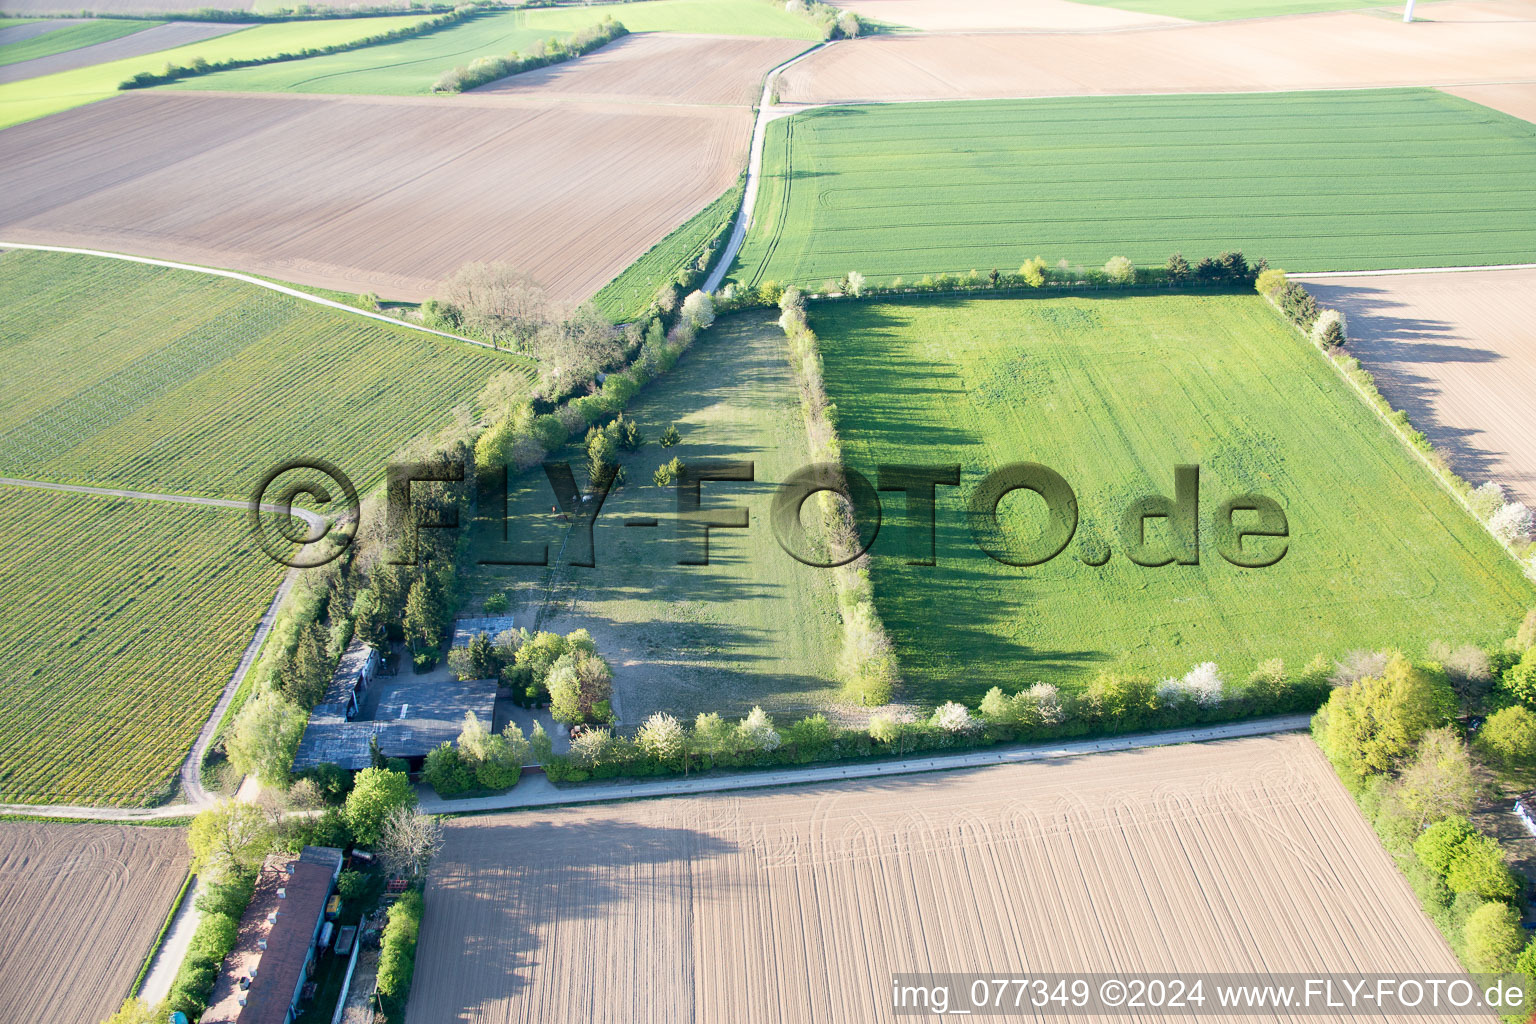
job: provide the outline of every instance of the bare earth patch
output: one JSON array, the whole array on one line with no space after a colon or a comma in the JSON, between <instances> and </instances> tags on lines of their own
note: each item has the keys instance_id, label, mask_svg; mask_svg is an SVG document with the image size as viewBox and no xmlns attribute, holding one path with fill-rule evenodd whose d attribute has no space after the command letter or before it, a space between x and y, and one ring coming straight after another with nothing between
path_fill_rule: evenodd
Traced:
<instances>
[{"instance_id":1,"label":"bare earth patch","mask_svg":"<svg viewBox=\"0 0 1536 1024\"><path fill-rule=\"evenodd\" d=\"M526 102L494 96L428 97L325 97L143 92L124 95L6 130L7 186L0 198L0 237L15 241L97 248L251 271L311 285L409 300L425 299L457 267L468 260L508 260L532 274L561 300L583 300L728 187L744 162L752 116L747 108Z\"/></svg>"},{"instance_id":2,"label":"bare earth patch","mask_svg":"<svg viewBox=\"0 0 1536 1024\"><path fill-rule=\"evenodd\" d=\"M868 19L926 31L1040 30L1097 30L1159 24L1184 24L1184 19L1061 0L968 0L960 4L953 0L854 0L836 5Z\"/></svg>"},{"instance_id":3,"label":"bare earth patch","mask_svg":"<svg viewBox=\"0 0 1536 1024\"><path fill-rule=\"evenodd\" d=\"M1347 13L1226 23L1180 25L1095 34L881 35L837 44L788 69L779 80L779 94L786 104L1151 93L1384 87L1536 81L1530 54L1536 51L1536 0L1515 0L1499 7L1512 20L1488 21L1484 4L1434 4L1434 20L1409 26L1377 14Z\"/></svg>"},{"instance_id":4,"label":"bare earth patch","mask_svg":"<svg viewBox=\"0 0 1536 1024\"><path fill-rule=\"evenodd\" d=\"M0 971L0 1020L95 1022L112 1013L126 995L187 873L188 855L183 830L173 828L0 822Z\"/></svg>"},{"instance_id":5,"label":"bare earth patch","mask_svg":"<svg viewBox=\"0 0 1536 1024\"><path fill-rule=\"evenodd\" d=\"M1506 84L1453 87L1441 90L1448 93L1477 103L1527 121L1536 122L1536 83Z\"/></svg>"},{"instance_id":6,"label":"bare earth patch","mask_svg":"<svg viewBox=\"0 0 1536 1024\"><path fill-rule=\"evenodd\" d=\"M251 26L244 23L216 23L174 22L169 24L156 26L113 40L0 67L0 84L153 53L202 41Z\"/></svg>"},{"instance_id":7,"label":"bare earth patch","mask_svg":"<svg viewBox=\"0 0 1536 1024\"><path fill-rule=\"evenodd\" d=\"M573 100L685 104L753 104L760 95L762 74L811 46L800 40L753 37L702 36L667 33L637 33L622 37L584 58L504 78L474 91L478 94L533 96L541 100Z\"/></svg>"},{"instance_id":8,"label":"bare earth patch","mask_svg":"<svg viewBox=\"0 0 1536 1024\"><path fill-rule=\"evenodd\" d=\"M1456 472L1476 484L1492 478L1510 487L1525 503L1536 504L1536 409L1530 397L1536 393L1536 270L1496 270L1472 272L1302 280L1321 305L1339 308L1348 317L1349 352L1361 360L1393 406L1405 410L1414 426L1445 452Z\"/></svg>"},{"instance_id":9,"label":"bare earth patch","mask_svg":"<svg viewBox=\"0 0 1536 1024\"><path fill-rule=\"evenodd\" d=\"M910 971L1335 971L1460 972L1450 951L1309 738L1287 735L896 779L458 819L449 823L447 846L432 870L408 1016L414 1024L645 1020L861 1022L890 1019L891 974Z\"/></svg>"},{"instance_id":10,"label":"bare earth patch","mask_svg":"<svg viewBox=\"0 0 1536 1024\"><path fill-rule=\"evenodd\" d=\"M807 47L801 40L644 34L622 39L594 55L520 76L465 95L416 97L133 92L6 131L7 188L0 198L0 236L9 240L96 248L252 271L311 285L406 300L424 300L456 268L469 260L506 260L531 273L560 301L584 301L672 230L725 191L746 161L754 102L765 71Z\"/></svg>"}]
</instances>

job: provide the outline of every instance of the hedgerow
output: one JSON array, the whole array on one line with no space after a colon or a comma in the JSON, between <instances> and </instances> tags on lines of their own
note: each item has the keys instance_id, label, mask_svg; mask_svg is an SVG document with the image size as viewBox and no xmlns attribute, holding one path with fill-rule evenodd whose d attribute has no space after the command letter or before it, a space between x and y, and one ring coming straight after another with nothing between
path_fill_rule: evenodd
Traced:
<instances>
[{"instance_id":1,"label":"hedgerow","mask_svg":"<svg viewBox=\"0 0 1536 1024\"><path fill-rule=\"evenodd\" d=\"M434 93L459 93L509 76L563 62L584 55L628 34L628 29L608 15L602 22L577 31L567 41L553 36L547 42L539 41L525 54L514 52L506 56L487 56L476 58L468 66L459 66L443 73L431 88Z\"/></svg>"},{"instance_id":2,"label":"hedgerow","mask_svg":"<svg viewBox=\"0 0 1536 1024\"><path fill-rule=\"evenodd\" d=\"M690 728L667 714L652 715L632 740L606 729L588 730L565 755L543 754L540 759L549 778L558 782L581 782L596 778L642 777L726 768L756 768L864 758L902 756L922 751L982 748L999 744L1095 736L1213 724L1256 716L1314 711L1331 692L1329 663L1319 656L1293 676L1276 659L1264 664L1242 685L1225 684L1209 663L1196 666L1185 676L1158 682L1149 677L1106 672L1076 695L1039 682L1010 693L994 686L974 709L949 701L924 714L902 707L874 713L864 728L837 726L818 713L779 728L760 707L735 724L714 713L699 714Z\"/></svg>"},{"instance_id":3,"label":"hedgerow","mask_svg":"<svg viewBox=\"0 0 1536 1024\"><path fill-rule=\"evenodd\" d=\"M307 48L297 53L284 52L269 56L211 62L197 58L189 65L166 64L161 73L141 72L119 84L119 90L145 88L216 72L333 54L424 35L460 22L478 13L480 9L474 6L459 6L450 11L409 26L351 41L317 48ZM220 18L206 18L202 20L224 20Z\"/></svg>"}]
</instances>

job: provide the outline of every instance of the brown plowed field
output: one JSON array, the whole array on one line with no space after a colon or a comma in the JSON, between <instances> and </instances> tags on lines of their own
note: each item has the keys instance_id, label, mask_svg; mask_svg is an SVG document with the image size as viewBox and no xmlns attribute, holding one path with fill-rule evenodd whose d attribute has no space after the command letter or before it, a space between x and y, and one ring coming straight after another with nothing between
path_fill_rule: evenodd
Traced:
<instances>
[{"instance_id":1,"label":"brown plowed field","mask_svg":"<svg viewBox=\"0 0 1536 1024\"><path fill-rule=\"evenodd\" d=\"M124 999L186 875L189 857L182 829L85 824L81 825L0 822L0 1020L11 1022L36 1021L94 1023L111 1014Z\"/></svg>"},{"instance_id":2,"label":"brown plowed field","mask_svg":"<svg viewBox=\"0 0 1536 1024\"><path fill-rule=\"evenodd\" d=\"M583 300L682 222L724 191L744 164L752 119L748 108L529 102L512 97L334 97L134 92L5 130L7 188L0 191L0 239L106 249L240 269L323 287L408 299L426 299L456 267L469 260L507 260L528 271L563 301Z\"/></svg>"},{"instance_id":3,"label":"brown plowed field","mask_svg":"<svg viewBox=\"0 0 1536 1024\"><path fill-rule=\"evenodd\" d=\"M176 22L149 28L117 39L0 67L0 84L143 55L202 41L251 26L244 23L211 23Z\"/></svg>"},{"instance_id":4,"label":"brown plowed field","mask_svg":"<svg viewBox=\"0 0 1536 1024\"><path fill-rule=\"evenodd\" d=\"M1158 24L1183 24L1184 19L1061 0L967 0L963 4L950 0L852 0L836 5L867 18L891 24L928 31L1034 30L1096 30Z\"/></svg>"},{"instance_id":5,"label":"brown plowed field","mask_svg":"<svg viewBox=\"0 0 1536 1024\"><path fill-rule=\"evenodd\" d=\"M1536 506L1536 333L1536 270L1504 270L1451 273L1303 280L1321 305L1341 309L1348 317L1349 352L1361 360L1391 404L1407 412L1412 423L1446 454L1457 473L1477 485L1490 478L1509 486L1525 503Z\"/></svg>"},{"instance_id":6,"label":"brown plowed field","mask_svg":"<svg viewBox=\"0 0 1536 1024\"><path fill-rule=\"evenodd\" d=\"M432 870L408 1016L412 1024L610 1021L870 1021L891 1019L891 975L899 971L1331 971L1460 972L1455 959L1309 737L1287 735L906 778L457 819L448 824L446 847Z\"/></svg>"},{"instance_id":7,"label":"brown plowed field","mask_svg":"<svg viewBox=\"0 0 1536 1024\"><path fill-rule=\"evenodd\" d=\"M810 47L808 42L787 39L682 35L667 33L637 33L622 37L589 56L499 80L476 90L476 94L535 96L541 100L558 99L609 102L752 105L760 96L763 76L768 70Z\"/></svg>"},{"instance_id":8,"label":"brown plowed field","mask_svg":"<svg viewBox=\"0 0 1536 1024\"><path fill-rule=\"evenodd\" d=\"M1435 21L1408 25L1377 14L1347 13L1226 23L1180 25L1095 34L879 35L837 44L785 71L778 90L785 104L1181 92L1205 92L1412 86L1536 81L1536 0L1511 0L1501 4L1451 3L1433 6ZM1489 7L1510 20L1491 21Z\"/></svg>"},{"instance_id":9,"label":"brown plowed field","mask_svg":"<svg viewBox=\"0 0 1536 1024\"><path fill-rule=\"evenodd\" d=\"M1536 83L1471 86L1445 88L1443 91L1531 122L1536 122Z\"/></svg>"}]
</instances>

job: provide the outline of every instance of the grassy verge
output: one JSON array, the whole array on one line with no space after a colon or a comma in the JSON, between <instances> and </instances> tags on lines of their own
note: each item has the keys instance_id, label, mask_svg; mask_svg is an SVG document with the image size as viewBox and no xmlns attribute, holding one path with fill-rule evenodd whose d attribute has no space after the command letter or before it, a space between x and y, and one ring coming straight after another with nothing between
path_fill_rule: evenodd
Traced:
<instances>
[{"instance_id":1,"label":"grassy verge","mask_svg":"<svg viewBox=\"0 0 1536 1024\"><path fill-rule=\"evenodd\" d=\"M601 312L616 323L631 322L644 314L664 284L677 281L680 274L707 269L708 260L729 233L742 200L745 182L743 177L726 192L655 245L598 292L593 300Z\"/></svg>"},{"instance_id":2,"label":"grassy verge","mask_svg":"<svg viewBox=\"0 0 1536 1024\"><path fill-rule=\"evenodd\" d=\"M140 968L129 991L129 997L138 996L156 957L193 883L195 875L189 871L168 912L163 923Z\"/></svg>"}]
</instances>

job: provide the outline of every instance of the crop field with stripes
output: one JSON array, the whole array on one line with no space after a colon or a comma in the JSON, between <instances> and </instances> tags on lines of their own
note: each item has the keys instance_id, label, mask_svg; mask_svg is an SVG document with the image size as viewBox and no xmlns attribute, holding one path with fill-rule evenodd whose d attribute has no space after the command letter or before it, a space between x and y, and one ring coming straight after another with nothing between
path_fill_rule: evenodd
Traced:
<instances>
[{"instance_id":1,"label":"crop field with stripes","mask_svg":"<svg viewBox=\"0 0 1536 1024\"><path fill-rule=\"evenodd\" d=\"M1105 670L1160 678L1214 660L1229 681L1240 684L1262 661L1278 657L1296 671L1318 653L1336 659L1355 649L1397 648L1421 658L1430 642L1498 644L1534 596L1519 567L1311 346L1257 295L1142 295L1107 298L989 299L822 304L812 311L847 463L873 480L880 464L960 465L961 484L937 490L936 566L911 565L900 496L892 497L872 551L875 600L901 657L908 699L977 701L993 684L1010 691L1040 680L1075 689ZM1056 558L1028 569L1001 564L980 551L968 528L966 503L983 476L1007 463L1040 462L1066 478L1079 509L1076 534ZM1199 465L1199 564L1133 565L1122 516L1143 495L1173 495L1176 465ZM1240 568L1220 556L1217 511L1229 497L1257 493L1280 503L1290 531L1282 558L1267 567ZM1000 505L1005 536L1012 544L1039 537L1046 523L1041 499L1021 491ZM1175 549L1166 522L1153 519L1145 529L1153 558Z\"/></svg>"},{"instance_id":2,"label":"crop field with stripes","mask_svg":"<svg viewBox=\"0 0 1536 1024\"><path fill-rule=\"evenodd\" d=\"M223 498L245 498L266 470L287 458L321 457L338 465L362 488L383 479L387 459L413 438L446 425L455 406L472 405L488 378L500 369L532 376L528 360L335 311L244 283L188 272L85 256L15 251L0 256L0 349L7 371L0 380L0 475Z\"/></svg>"},{"instance_id":3,"label":"crop field with stripes","mask_svg":"<svg viewBox=\"0 0 1536 1024\"><path fill-rule=\"evenodd\" d=\"M1319 93L1117 97L925 103L821 108L769 122L758 213L732 275L743 282L775 281L813 287L857 269L875 284L945 273L1015 269L1029 257L1095 267L1120 254L1143 266L1160 266L1177 250L1191 260L1234 248L1294 272L1525 263L1536 248L1536 126L1432 89Z\"/></svg>"},{"instance_id":4,"label":"crop field with stripes","mask_svg":"<svg viewBox=\"0 0 1536 1024\"><path fill-rule=\"evenodd\" d=\"M238 510L108 498L8 487L0 489L0 589L7 611L0 619L0 802L139 804L162 795L213 707L284 572L250 543L245 515Z\"/></svg>"}]
</instances>

